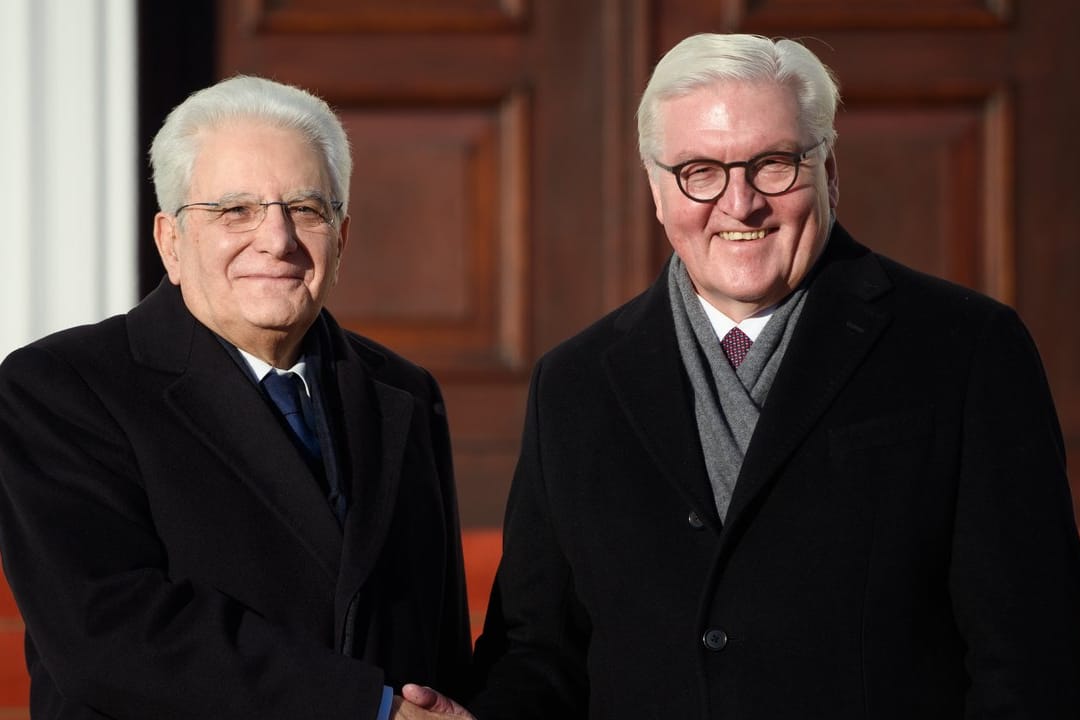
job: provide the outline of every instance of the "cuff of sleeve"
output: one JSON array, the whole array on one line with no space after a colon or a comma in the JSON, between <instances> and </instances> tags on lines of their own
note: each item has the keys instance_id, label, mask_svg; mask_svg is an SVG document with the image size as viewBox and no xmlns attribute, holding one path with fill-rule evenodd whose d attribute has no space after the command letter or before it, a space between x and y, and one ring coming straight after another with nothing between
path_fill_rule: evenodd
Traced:
<instances>
[{"instance_id":1,"label":"cuff of sleeve","mask_svg":"<svg viewBox=\"0 0 1080 720\"><path fill-rule=\"evenodd\" d=\"M381 702L377 716L377 720L389 720L392 707L393 691L389 686L384 686Z\"/></svg>"}]
</instances>

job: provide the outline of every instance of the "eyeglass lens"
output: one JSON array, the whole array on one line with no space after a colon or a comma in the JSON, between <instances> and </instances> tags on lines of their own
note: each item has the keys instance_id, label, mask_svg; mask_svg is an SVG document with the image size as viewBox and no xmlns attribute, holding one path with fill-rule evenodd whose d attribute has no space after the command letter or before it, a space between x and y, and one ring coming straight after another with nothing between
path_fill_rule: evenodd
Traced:
<instances>
[{"instance_id":1,"label":"eyeglass lens","mask_svg":"<svg viewBox=\"0 0 1080 720\"><path fill-rule=\"evenodd\" d=\"M178 211L189 209L197 209L213 213L216 221L228 232L247 232L255 229L262 224L271 206L279 206L284 215L298 231L324 232L332 226L334 220L333 209L319 198L306 198L301 200L260 202L253 199L236 199L227 201L191 203L181 207Z\"/></svg>"},{"instance_id":2,"label":"eyeglass lens","mask_svg":"<svg viewBox=\"0 0 1080 720\"><path fill-rule=\"evenodd\" d=\"M711 200L723 193L729 182L730 168L742 166L745 170L747 182L757 191L763 194L772 195L783 193L792 187L797 179L799 164L792 155L772 155L745 162L732 163L725 166L717 162L707 161L695 162L683 167L677 176L683 191L693 199L704 200Z\"/></svg>"}]
</instances>

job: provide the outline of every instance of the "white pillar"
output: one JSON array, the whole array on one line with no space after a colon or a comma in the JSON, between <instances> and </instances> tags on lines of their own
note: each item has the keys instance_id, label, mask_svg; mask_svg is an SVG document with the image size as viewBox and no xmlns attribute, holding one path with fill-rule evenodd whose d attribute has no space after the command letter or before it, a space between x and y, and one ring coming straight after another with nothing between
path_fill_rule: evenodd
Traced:
<instances>
[{"instance_id":1,"label":"white pillar","mask_svg":"<svg viewBox=\"0 0 1080 720\"><path fill-rule=\"evenodd\" d=\"M136 217L138 157L136 121L135 0L0 0L0 67L4 68L0 93L4 106L0 114L0 222L0 253L5 271L0 286L0 358L16 347L55 330L100 319L129 308L136 299Z\"/></svg>"}]
</instances>

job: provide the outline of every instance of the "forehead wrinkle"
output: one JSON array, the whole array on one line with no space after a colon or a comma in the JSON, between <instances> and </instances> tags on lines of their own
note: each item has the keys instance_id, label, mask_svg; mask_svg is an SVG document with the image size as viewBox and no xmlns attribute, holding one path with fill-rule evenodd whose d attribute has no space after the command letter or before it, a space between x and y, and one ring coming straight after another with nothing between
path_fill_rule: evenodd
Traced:
<instances>
[{"instance_id":1,"label":"forehead wrinkle","mask_svg":"<svg viewBox=\"0 0 1080 720\"><path fill-rule=\"evenodd\" d=\"M796 152L804 146L802 128L798 121L798 108L790 89L768 83L733 81L699 87L687 93L672 97L661 105L661 147L679 157L674 163L703 157L727 162L748 160L767 152Z\"/></svg>"}]
</instances>

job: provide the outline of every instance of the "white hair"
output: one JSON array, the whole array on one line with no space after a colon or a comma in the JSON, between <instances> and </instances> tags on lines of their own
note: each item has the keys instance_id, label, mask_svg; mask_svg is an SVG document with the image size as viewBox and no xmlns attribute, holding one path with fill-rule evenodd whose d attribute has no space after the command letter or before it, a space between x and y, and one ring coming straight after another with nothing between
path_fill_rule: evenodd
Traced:
<instances>
[{"instance_id":1,"label":"white hair","mask_svg":"<svg viewBox=\"0 0 1080 720\"><path fill-rule=\"evenodd\" d=\"M150 160L158 206L162 212L173 213L187 201L193 167L199 151L199 138L202 133L236 120L256 120L281 128L297 130L322 154L331 183L332 199L342 202L341 217L347 213L352 161L347 137L339 119L326 102L305 90L259 77L238 75L194 93L171 111L152 142Z\"/></svg>"},{"instance_id":2,"label":"white hair","mask_svg":"<svg viewBox=\"0 0 1080 720\"><path fill-rule=\"evenodd\" d=\"M686 38L666 53L656 66L640 102L637 115L640 153L643 162L648 168L659 152L662 132L659 109L662 102L688 94L701 87L723 82L770 82L792 88L796 94L802 128L814 139L825 138L830 149L836 138L834 119L840 99L838 83L831 70L802 44L788 39L772 40L761 36L745 34L698 34Z\"/></svg>"}]
</instances>

